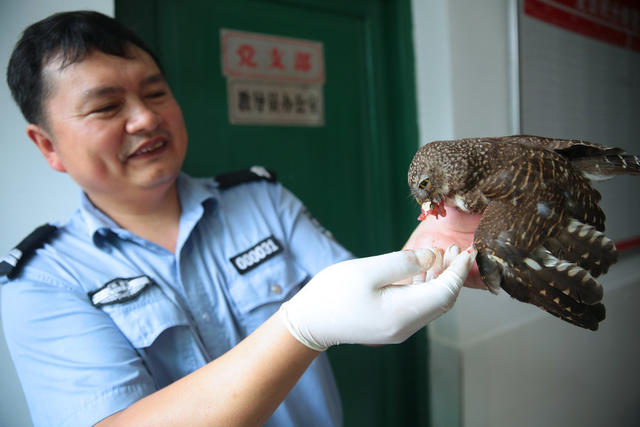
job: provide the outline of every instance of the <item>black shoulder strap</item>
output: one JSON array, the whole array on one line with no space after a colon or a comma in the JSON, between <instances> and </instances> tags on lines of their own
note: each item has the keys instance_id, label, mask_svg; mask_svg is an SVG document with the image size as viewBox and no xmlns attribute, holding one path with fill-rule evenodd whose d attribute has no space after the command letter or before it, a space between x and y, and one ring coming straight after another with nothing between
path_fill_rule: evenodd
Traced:
<instances>
[{"instance_id":1,"label":"black shoulder strap","mask_svg":"<svg viewBox=\"0 0 640 427\"><path fill-rule=\"evenodd\" d=\"M0 260L0 277L4 276L8 279L12 279L17 276L25 262L34 254L36 250L44 245L53 235L57 230L57 226L46 224L37 228L24 239L19 244Z\"/></svg>"},{"instance_id":2,"label":"black shoulder strap","mask_svg":"<svg viewBox=\"0 0 640 427\"><path fill-rule=\"evenodd\" d=\"M264 180L268 182L276 182L277 178L276 173L261 166L253 166L252 168L221 174L216 176L215 179L218 184L218 187L223 190L241 184L260 180Z\"/></svg>"}]
</instances>

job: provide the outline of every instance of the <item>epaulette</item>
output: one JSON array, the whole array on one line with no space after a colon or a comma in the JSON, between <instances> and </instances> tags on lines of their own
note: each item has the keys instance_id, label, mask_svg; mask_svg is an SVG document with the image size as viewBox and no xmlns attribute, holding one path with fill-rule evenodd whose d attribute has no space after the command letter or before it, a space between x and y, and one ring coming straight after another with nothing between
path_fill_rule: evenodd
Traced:
<instances>
[{"instance_id":1,"label":"epaulette","mask_svg":"<svg viewBox=\"0 0 640 427\"><path fill-rule=\"evenodd\" d=\"M26 237L19 244L0 260L0 278L13 279L18 275L22 267L33 255L37 249L43 246L46 242L50 240L53 235L57 230L56 226L50 224L46 224L37 228Z\"/></svg>"},{"instance_id":2,"label":"epaulette","mask_svg":"<svg viewBox=\"0 0 640 427\"><path fill-rule=\"evenodd\" d=\"M276 182L277 178L276 173L261 166L253 166L252 168L221 174L216 176L215 179L218 184L218 188L225 189L241 184L260 180L264 180L268 182Z\"/></svg>"}]
</instances>

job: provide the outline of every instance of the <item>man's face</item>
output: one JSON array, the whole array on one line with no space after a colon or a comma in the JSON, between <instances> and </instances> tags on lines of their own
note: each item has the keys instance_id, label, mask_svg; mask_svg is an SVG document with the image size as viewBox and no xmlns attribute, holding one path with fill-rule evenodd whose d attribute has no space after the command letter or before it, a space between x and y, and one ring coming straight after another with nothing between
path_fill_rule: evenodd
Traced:
<instances>
[{"instance_id":1,"label":"man's face","mask_svg":"<svg viewBox=\"0 0 640 427\"><path fill-rule=\"evenodd\" d=\"M140 49L134 47L130 49L131 59L108 55L98 51L91 52L83 61L59 69L59 60L54 60L45 67L43 74L51 93L45 101L46 132L53 144L47 160L54 169L68 173L84 190L94 202L101 206L113 200L127 201L134 200L154 189L163 191L172 186L184 160L187 144L187 135L181 111L160 71L151 57Z\"/></svg>"}]
</instances>

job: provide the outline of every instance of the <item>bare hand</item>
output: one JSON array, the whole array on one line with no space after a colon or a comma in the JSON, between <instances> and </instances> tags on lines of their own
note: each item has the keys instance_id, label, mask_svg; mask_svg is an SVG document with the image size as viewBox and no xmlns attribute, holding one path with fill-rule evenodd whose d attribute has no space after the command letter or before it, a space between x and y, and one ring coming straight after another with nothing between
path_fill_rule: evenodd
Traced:
<instances>
[{"instance_id":1,"label":"bare hand","mask_svg":"<svg viewBox=\"0 0 640 427\"><path fill-rule=\"evenodd\" d=\"M432 215L427 216L425 220L420 222L405 245L405 249L428 248L439 247L445 249L454 244L461 248L466 248L472 245L475 231L481 218L481 214L472 214L466 213L454 206L446 205L446 216L437 219ZM486 289L476 263L474 265L465 283L466 287L481 289Z\"/></svg>"}]
</instances>

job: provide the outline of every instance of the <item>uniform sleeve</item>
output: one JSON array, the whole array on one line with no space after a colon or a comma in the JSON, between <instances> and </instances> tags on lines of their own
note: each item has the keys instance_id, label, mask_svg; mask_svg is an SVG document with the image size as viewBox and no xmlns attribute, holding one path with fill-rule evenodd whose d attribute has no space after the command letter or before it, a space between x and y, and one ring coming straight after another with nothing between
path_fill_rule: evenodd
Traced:
<instances>
[{"instance_id":1,"label":"uniform sleeve","mask_svg":"<svg viewBox=\"0 0 640 427\"><path fill-rule=\"evenodd\" d=\"M352 254L335 241L309 212L299 199L281 185L272 186L273 193L272 197L287 236L288 244L295 258L296 262L312 276L324 268L338 262L353 258Z\"/></svg>"},{"instance_id":2,"label":"uniform sleeve","mask_svg":"<svg viewBox=\"0 0 640 427\"><path fill-rule=\"evenodd\" d=\"M155 391L155 386L136 351L107 315L92 306L85 295L42 273L10 282L2 287L2 322L6 341L30 409L33 423L38 426L59 425L91 425L129 406L141 398Z\"/></svg>"}]
</instances>

